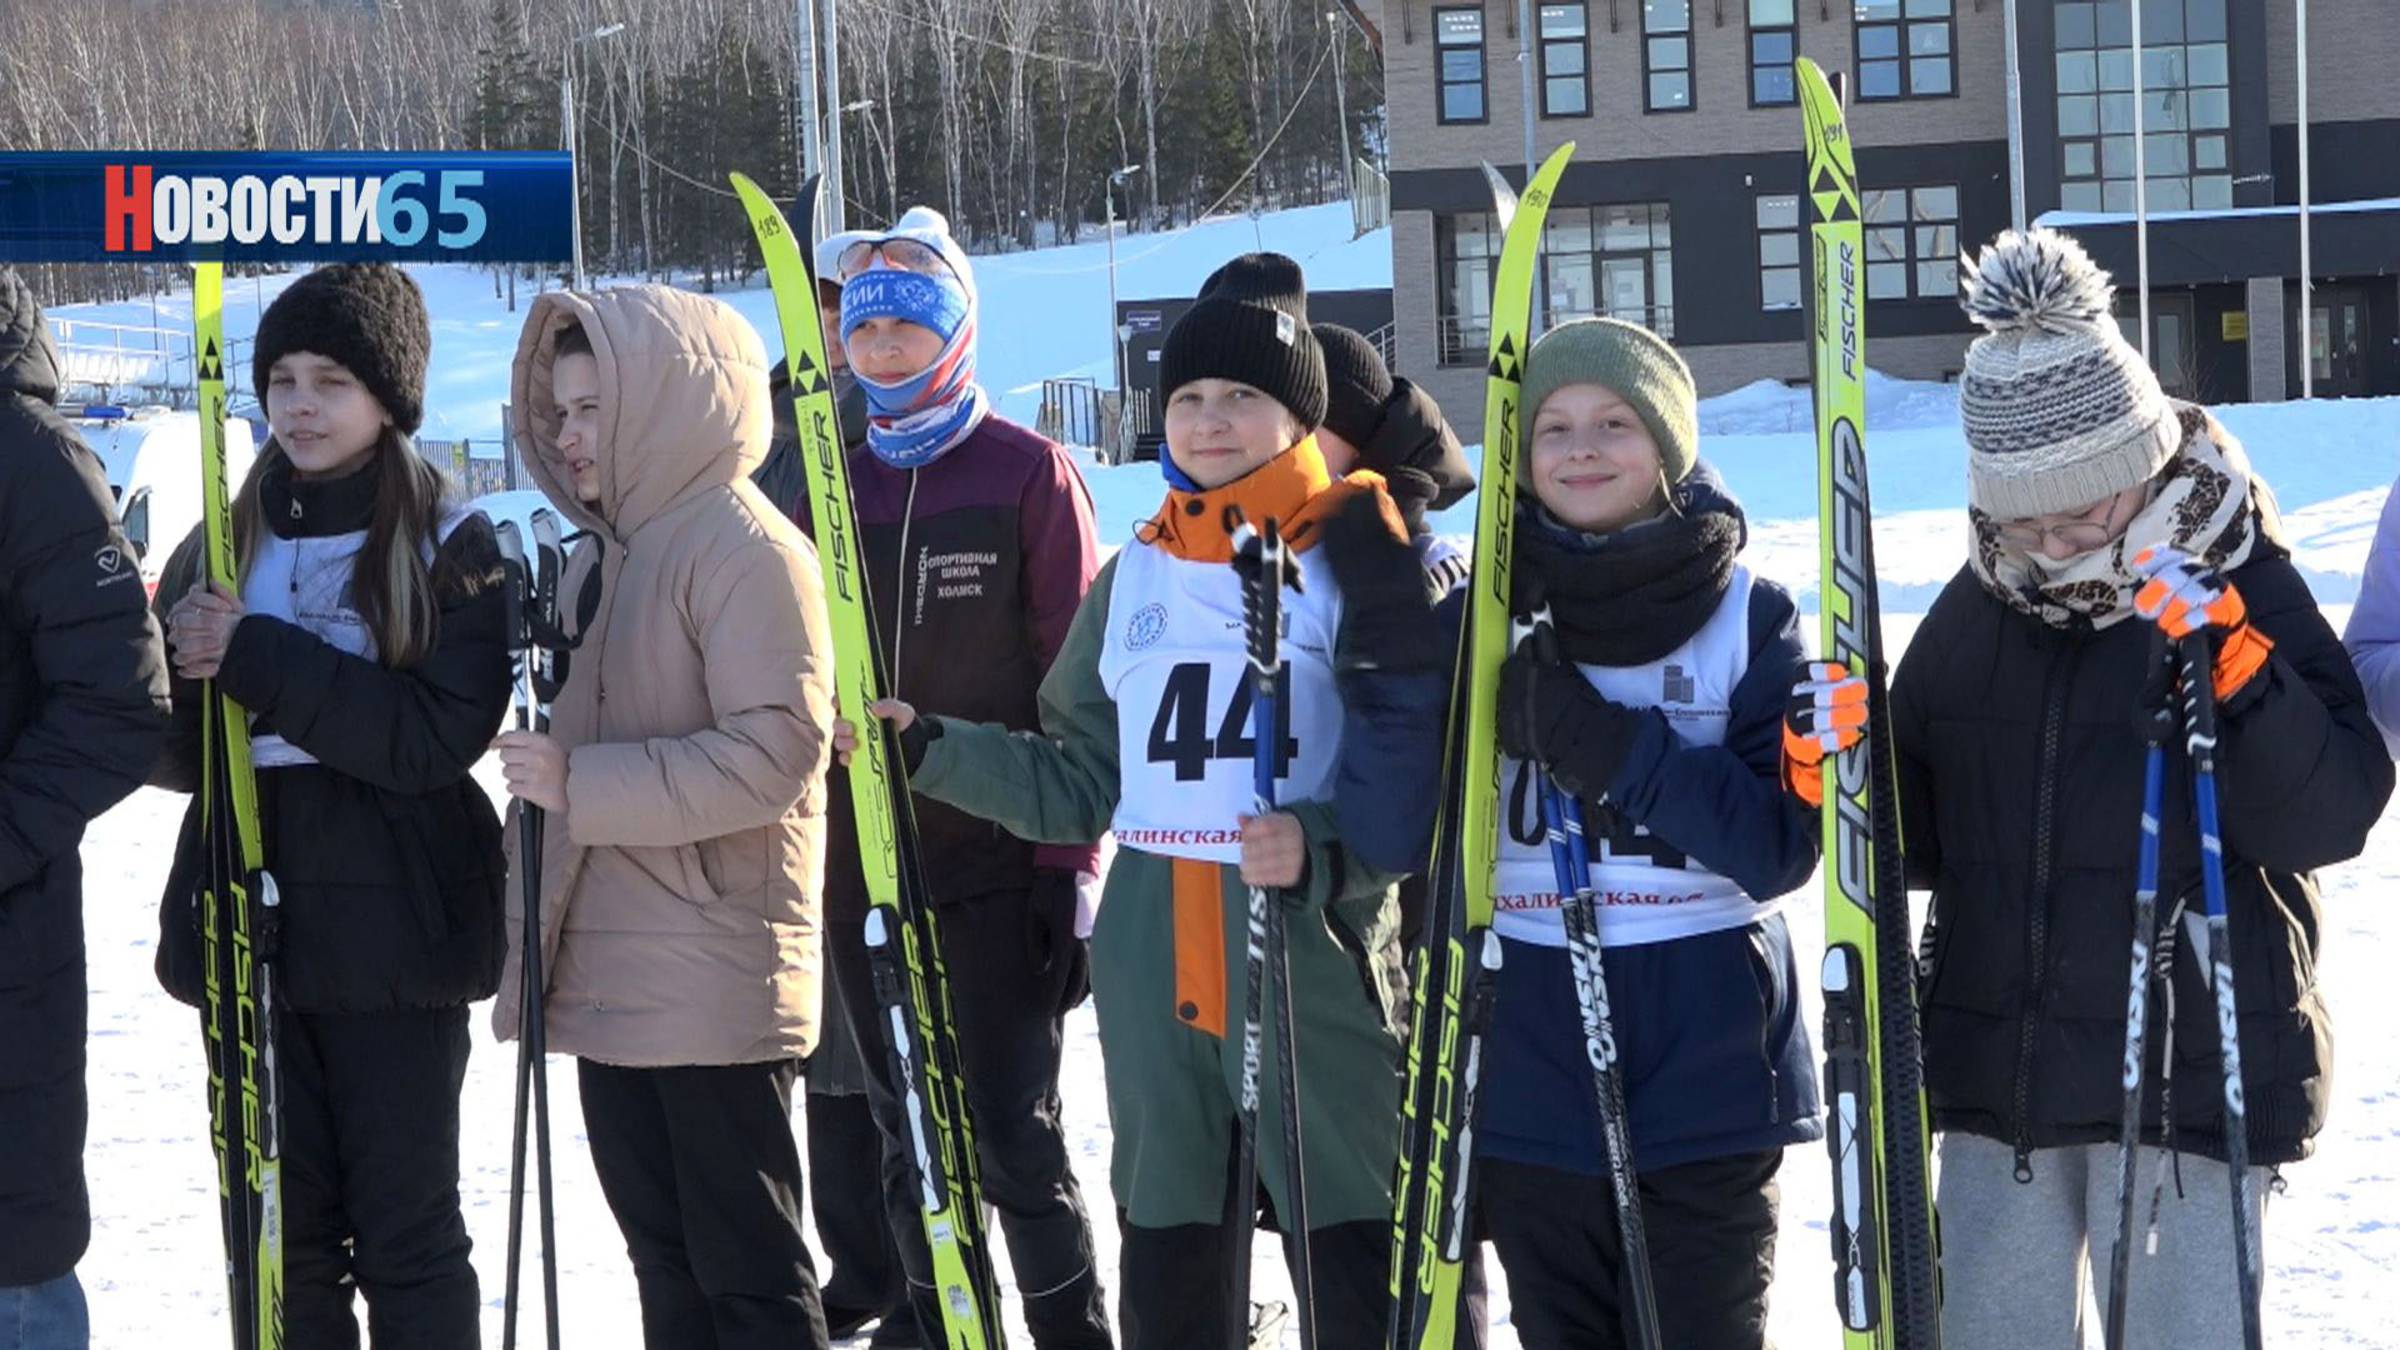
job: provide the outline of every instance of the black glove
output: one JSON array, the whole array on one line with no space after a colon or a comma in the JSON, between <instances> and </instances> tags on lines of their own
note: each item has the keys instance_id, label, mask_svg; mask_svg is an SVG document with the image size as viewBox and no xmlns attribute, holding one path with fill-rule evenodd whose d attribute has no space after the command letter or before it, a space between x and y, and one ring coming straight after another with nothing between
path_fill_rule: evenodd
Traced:
<instances>
[{"instance_id":1,"label":"black glove","mask_svg":"<svg viewBox=\"0 0 2400 1350\"><path fill-rule=\"evenodd\" d=\"M1083 1002L1089 995L1089 943L1074 934L1077 914L1077 877L1075 873L1037 868L1027 902L1025 933L1028 967L1044 984L1047 1006L1062 1016Z\"/></svg>"},{"instance_id":2,"label":"black glove","mask_svg":"<svg viewBox=\"0 0 2400 1350\"><path fill-rule=\"evenodd\" d=\"M1383 505L1381 493L1362 491L1345 500L1323 527L1323 546L1343 600L1342 654L1346 664L1355 668L1420 671L1438 668L1443 656L1434 618L1431 580L1413 545L1397 532Z\"/></svg>"},{"instance_id":3,"label":"black glove","mask_svg":"<svg viewBox=\"0 0 2400 1350\"><path fill-rule=\"evenodd\" d=\"M1596 798L1606 793L1641 727L1642 713L1609 700L1596 691L1574 666L1535 653L1529 644L1505 660L1499 676L1497 733L1502 750L1512 757L1541 764L1556 785L1577 797Z\"/></svg>"},{"instance_id":4,"label":"black glove","mask_svg":"<svg viewBox=\"0 0 2400 1350\"><path fill-rule=\"evenodd\" d=\"M943 729L939 718L920 714L897 737L900 751L906 771L913 774L920 768L928 748L932 742L942 737Z\"/></svg>"}]
</instances>

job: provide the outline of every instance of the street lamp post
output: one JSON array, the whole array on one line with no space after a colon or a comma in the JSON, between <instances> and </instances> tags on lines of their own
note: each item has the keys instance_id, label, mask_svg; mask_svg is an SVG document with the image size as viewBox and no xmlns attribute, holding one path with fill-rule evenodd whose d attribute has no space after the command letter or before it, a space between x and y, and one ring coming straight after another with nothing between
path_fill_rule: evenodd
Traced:
<instances>
[{"instance_id":1,"label":"street lamp post","mask_svg":"<svg viewBox=\"0 0 2400 1350\"><path fill-rule=\"evenodd\" d=\"M1104 214L1109 256L1109 319L1118 337L1113 354L1120 413L1120 429L1125 423L1125 410L1130 406L1125 351L1128 329L1118 322L1114 203L1115 192L1131 176L1141 171L1141 164L1127 164L1110 172L1104 192Z\"/></svg>"},{"instance_id":2,"label":"street lamp post","mask_svg":"<svg viewBox=\"0 0 2400 1350\"><path fill-rule=\"evenodd\" d=\"M827 181L835 190L820 194L821 212L819 238L846 230L846 183L841 180L843 172L838 157L831 153L830 146L840 138L841 114L862 113L877 106L877 99L863 98L840 105L831 120L826 167ZM871 117L868 124L870 137L874 134L875 127Z\"/></svg>"},{"instance_id":3,"label":"street lamp post","mask_svg":"<svg viewBox=\"0 0 2400 1350\"><path fill-rule=\"evenodd\" d=\"M825 53L821 65L825 105L832 112L826 132L823 166L824 179L830 186L830 214L824 223L827 231L837 234L846 228L846 181L843 162L840 112L847 110L841 100L839 40L836 0L822 0L821 39Z\"/></svg>"},{"instance_id":4,"label":"street lamp post","mask_svg":"<svg viewBox=\"0 0 2400 1350\"><path fill-rule=\"evenodd\" d=\"M801 183L818 171L821 151L821 109L816 48L816 20L812 0L798 0L796 7L797 58L798 74L795 93L800 104L801 126Z\"/></svg>"},{"instance_id":5,"label":"street lamp post","mask_svg":"<svg viewBox=\"0 0 2400 1350\"><path fill-rule=\"evenodd\" d=\"M1131 458L1133 435L1133 414L1130 402L1129 377L1129 341L1135 330L1131 322L1122 322L1115 325L1117 363L1120 371L1119 398L1116 445L1108 460L1114 463L1125 463Z\"/></svg>"},{"instance_id":6,"label":"street lamp post","mask_svg":"<svg viewBox=\"0 0 2400 1350\"><path fill-rule=\"evenodd\" d=\"M1137 164L1121 166L1109 174L1104 206L1109 257L1110 320L1113 326L1117 319L1117 287L1114 213L1113 209L1115 190L1123 185L1130 176L1141 171L1144 166ZM1115 368L1121 397L1125 387L1125 373L1121 343Z\"/></svg>"},{"instance_id":7,"label":"street lamp post","mask_svg":"<svg viewBox=\"0 0 2400 1350\"><path fill-rule=\"evenodd\" d=\"M1337 139L1340 146L1338 161L1344 186L1344 199L1350 198L1351 169L1349 153L1349 125L1347 117L1344 72L1343 34L1338 11L1328 10L1326 16L1333 45L1334 83L1337 105Z\"/></svg>"},{"instance_id":8,"label":"street lamp post","mask_svg":"<svg viewBox=\"0 0 2400 1350\"><path fill-rule=\"evenodd\" d=\"M581 291L584 285L583 249L575 108L573 86L573 64L574 48L588 42L604 39L623 31L624 23L613 23L569 41L562 46L561 100L563 144L569 159L571 238L570 288Z\"/></svg>"}]
</instances>

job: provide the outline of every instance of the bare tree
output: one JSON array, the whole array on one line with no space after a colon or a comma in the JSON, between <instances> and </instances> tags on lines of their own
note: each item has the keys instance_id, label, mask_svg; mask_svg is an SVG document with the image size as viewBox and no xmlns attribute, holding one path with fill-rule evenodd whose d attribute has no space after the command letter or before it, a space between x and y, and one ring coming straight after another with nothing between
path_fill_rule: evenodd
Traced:
<instances>
[{"instance_id":1,"label":"bare tree","mask_svg":"<svg viewBox=\"0 0 2400 1350\"><path fill-rule=\"evenodd\" d=\"M0 0L0 146L55 149L204 148L445 150L478 147L490 134L485 47L496 10L523 33L507 74L508 144L557 145L557 64L570 49L578 77L578 146L593 242L613 266L661 277L679 268L722 273L741 234L724 223L722 167L765 168L758 128L788 129L799 74L791 0L84 0L74 5ZM857 105L845 110L850 200L863 214L893 216L913 198L939 203L965 238L1036 242L1043 220L1063 239L1106 212L1095 191L1115 164L1145 165L1125 215L1145 229L1208 209L1226 184L1228 150L1260 161L1246 188L1253 207L1300 203L1338 189L1343 169L1294 102L1320 97L1308 82L1322 46L1322 13L1298 0L840 0L838 70ZM175 279L174 267L50 268L36 285L125 293ZM624 24L607 42L569 46L601 25ZM1216 99L1233 117L1183 115ZM1355 104L1373 118L1372 73ZM727 140L737 122L749 142Z\"/></svg>"}]
</instances>

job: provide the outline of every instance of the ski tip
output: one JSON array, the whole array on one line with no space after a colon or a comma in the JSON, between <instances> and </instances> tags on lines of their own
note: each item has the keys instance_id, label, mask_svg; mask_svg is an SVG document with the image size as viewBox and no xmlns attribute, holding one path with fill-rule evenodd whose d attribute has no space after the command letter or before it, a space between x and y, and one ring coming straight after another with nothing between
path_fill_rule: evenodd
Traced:
<instances>
[{"instance_id":1,"label":"ski tip","mask_svg":"<svg viewBox=\"0 0 2400 1350\"><path fill-rule=\"evenodd\" d=\"M1481 165L1494 206L1494 213L1501 231L1505 233L1512 221L1518 204L1517 192L1494 165L1485 160Z\"/></svg>"}]
</instances>

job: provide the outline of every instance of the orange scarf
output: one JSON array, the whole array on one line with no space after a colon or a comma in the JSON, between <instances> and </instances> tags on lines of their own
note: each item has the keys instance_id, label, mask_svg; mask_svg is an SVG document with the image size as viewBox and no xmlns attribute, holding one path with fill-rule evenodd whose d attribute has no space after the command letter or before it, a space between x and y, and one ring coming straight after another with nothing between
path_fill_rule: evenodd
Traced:
<instances>
[{"instance_id":1,"label":"orange scarf","mask_svg":"<svg viewBox=\"0 0 2400 1350\"><path fill-rule=\"evenodd\" d=\"M1271 520L1279 523L1284 542L1295 552L1304 552L1317 542L1321 524L1351 495L1360 491L1381 491L1384 479L1371 471L1357 471L1337 480L1332 478L1312 434L1280 455L1230 483L1201 493L1171 489L1157 514L1137 529L1136 538L1187 561L1230 563L1234 556L1232 527L1245 520L1258 527ZM1397 514L1386 502L1385 512L1398 532Z\"/></svg>"}]
</instances>

